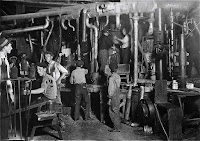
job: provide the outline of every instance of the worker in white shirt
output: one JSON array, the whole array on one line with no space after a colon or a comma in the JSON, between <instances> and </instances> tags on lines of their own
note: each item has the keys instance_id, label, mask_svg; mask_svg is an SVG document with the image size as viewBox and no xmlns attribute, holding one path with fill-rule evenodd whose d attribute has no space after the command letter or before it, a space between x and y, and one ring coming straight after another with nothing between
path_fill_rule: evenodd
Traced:
<instances>
[{"instance_id":1,"label":"worker in white shirt","mask_svg":"<svg viewBox=\"0 0 200 141\"><path fill-rule=\"evenodd\" d=\"M121 48L121 54L122 60L122 64L129 64L130 58L130 40L129 42L130 38L129 37L127 28L123 27L122 29L122 33L124 36L124 38L120 39L118 37L114 36L113 38L121 42L122 43Z\"/></svg>"},{"instance_id":2,"label":"worker in white shirt","mask_svg":"<svg viewBox=\"0 0 200 141\"><path fill-rule=\"evenodd\" d=\"M45 59L48 64L47 73L48 74L54 77L56 81L58 90L57 92L58 100L62 105L60 91L61 80L65 78L65 77L68 73L67 69L66 69L59 63L53 60L53 56L54 56L52 52L48 51L47 51L43 54L45 54Z\"/></svg>"}]
</instances>

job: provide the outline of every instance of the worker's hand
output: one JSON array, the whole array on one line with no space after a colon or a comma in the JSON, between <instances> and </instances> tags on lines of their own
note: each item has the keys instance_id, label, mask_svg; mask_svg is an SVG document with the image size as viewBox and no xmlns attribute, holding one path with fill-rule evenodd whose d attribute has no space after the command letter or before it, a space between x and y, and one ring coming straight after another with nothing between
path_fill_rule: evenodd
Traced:
<instances>
[{"instance_id":1,"label":"worker's hand","mask_svg":"<svg viewBox=\"0 0 200 141\"><path fill-rule=\"evenodd\" d=\"M113 38L116 39L117 39L116 35L114 35Z\"/></svg>"}]
</instances>

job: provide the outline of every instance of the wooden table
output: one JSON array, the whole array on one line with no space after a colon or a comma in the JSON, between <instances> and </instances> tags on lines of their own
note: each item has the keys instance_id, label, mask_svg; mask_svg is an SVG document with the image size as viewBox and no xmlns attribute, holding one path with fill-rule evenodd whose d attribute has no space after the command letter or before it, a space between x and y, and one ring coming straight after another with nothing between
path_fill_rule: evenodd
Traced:
<instances>
[{"instance_id":1,"label":"wooden table","mask_svg":"<svg viewBox=\"0 0 200 141\"><path fill-rule=\"evenodd\" d=\"M176 90L168 89L168 93L172 96L172 103L176 104L175 103L175 101L173 100L176 96L178 98L178 102L180 107L181 107L183 111L183 116L184 114L184 101L181 99L188 97L199 96L200 98L200 88L196 88L192 89L178 90ZM197 118L193 119L186 119L187 122L192 121L200 121L200 118Z\"/></svg>"}]
</instances>

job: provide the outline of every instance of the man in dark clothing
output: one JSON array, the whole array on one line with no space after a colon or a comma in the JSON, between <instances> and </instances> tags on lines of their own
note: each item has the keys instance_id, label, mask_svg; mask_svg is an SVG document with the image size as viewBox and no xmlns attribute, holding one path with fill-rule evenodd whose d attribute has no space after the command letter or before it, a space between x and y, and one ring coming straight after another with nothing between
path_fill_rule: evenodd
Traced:
<instances>
[{"instance_id":1,"label":"man in dark clothing","mask_svg":"<svg viewBox=\"0 0 200 141\"><path fill-rule=\"evenodd\" d=\"M99 50L99 56L100 68L100 72L104 71L105 67L105 66L107 63L109 55L108 52L109 49L113 44L112 38L109 36L109 32L107 28L106 27L103 31L103 33L101 37L99 39L99 46L98 44Z\"/></svg>"},{"instance_id":2,"label":"man in dark clothing","mask_svg":"<svg viewBox=\"0 0 200 141\"><path fill-rule=\"evenodd\" d=\"M1 79L0 86L0 104L1 114L0 118L1 122L0 126L1 130L0 136L0 140L3 139L8 139L9 122L9 118L7 117L2 117L9 113L9 104L10 102L14 102L14 97L12 85L11 81L6 79L10 78L10 66L8 60L7 55L11 53L12 48L12 44L10 43L11 39L1 38L0 39L0 81Z\"/></svg>"}]
</instances>

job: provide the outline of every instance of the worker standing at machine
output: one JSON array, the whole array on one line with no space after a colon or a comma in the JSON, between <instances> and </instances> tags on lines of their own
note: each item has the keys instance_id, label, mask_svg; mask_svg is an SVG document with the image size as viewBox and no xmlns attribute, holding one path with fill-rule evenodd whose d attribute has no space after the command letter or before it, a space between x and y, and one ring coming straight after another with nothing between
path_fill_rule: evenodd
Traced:
<instances>
[{"instance_id":1,"label":"worker standing at machine","mask_svg":"<svg viewBox=\"0 0 200 141\"><path fill-rule=\"evenodd\" d=\"M116 62L114 64L114 62L110 64L109 65L110 70L111 68L111 73L112 73L110 78L109 78L108 95L109 99L108 103L109 107L109 115L112 121L114 126L112 130L108 130L111 132L120 132L121 125L120 114L120 99L119 97L120 91L119 87L120 88L121 79L119 75L116 73L118 66Z\"/></svg>"},{"instance_id":2,"label":"worker standing at machine","mask_svg":"<svg viewBox=\"0 0 200 141\"><path fill-rule=\"evenodd\" d=\"M129 64L130 58L130 45L129 41L130 43L129 39L130 41L127 28L123 27L122 29L122 33L124 36L125 37L121 39L116 36L112 37L115 39L121 42L122 43L121 50L122 64Z\"/></svg>"},{"instance_id":3,"label":"worker standing at machine","mask_svg":"<svg viewBox=\"0 0 200 141\"><path fill-rule=\"evenodd\" d=\"M70 83L75 85L75 110L74 119L75 121L79 120L80 113L80 109L82 98L85 103L86 107L85 117L85 120L89 120L90 118L90 114L89 116L90 110L90 100L88 92L86 86L86 80L85 76L88 72L88 70L83 68L82 68L84 64L85 63L81 60L78 60L76 64L76 69L72 71L70 79Z\"/></svg>"},{"instance_id":4,"label":"worker standing at machine","mask_svg":"<svg viewBox=\"0 0 200 141\"><path fill-rule=\"evenodd\" d=\"M0 38L0 81L1 79L0 86L0 100L1 108L1 116L7 115L9 111L8 103L11 99L11 102L14 102L14 97L13 93L12 84L10 80L7 80L6 79L10 78L10 73L9 75L10 69L9 63L7 58L7 54L10 54L12 50L12 44L10 43L11 39L7 39L3 37L4 38ZM1 117L1 128L0 139L4 139L7 140L8 138L9 122L9 118L7 117ZM5 82L2 80L6 80ZM10 97L7 97L8 96Z\"/></svg>"},{"instance_id":5,"label":"worker standing at machine","mask_svg":"<svg viewBox=\"0 0 200 141\"><path fill-rule=\"evenodd\" d=\"M45 54L45 59L48 64L47 73L54 77L55 78L58 90L57 93L58 93L57 97L58 95L58 99L59 103L63 103L61 101L60 89L61 81L68 73L68 72L62 65L57 62L53 60L53 53L49 51L46 51Z\"/></svg>"},{"instance_id":6,"label":"worker standing at machine","mask_svg":"<svg viewBox=\"0 0 200 141\"><path fill-rule=\"evenodd\" d=\"M43 93L44 94L41 98L40 97L38 102L35 101L31 104L33 104L49 100L55 100L55 102L58 98L57 97L57 85L55 80L56 79L51 76L52 75L47 74L47 64L43 62L42 63L38 63L37 66L37 71L40 77L41 75L42 79L42 82L40 87L36 89L34 89L30 91L28 90L24 91L24 93L25 95L28 91L28 94L39 94Z\"/></svg>"},{"instance_id":7,"label":"worker standing at machine","mask_svg":"<svg viewBox=\"0 0 200 141\"><path fill-rule=\"evenodd\" d=\"M99 57L100 67L100 71L104 71L105 67L105 66L107 63L108 58L109 56L108 51L109 49L112 45L112 40L110 36L109 38L109 32L108 28L104 28L102 36L99 38L99 46L98 44L99 52Z\"/></svg>"}]
</instances>

